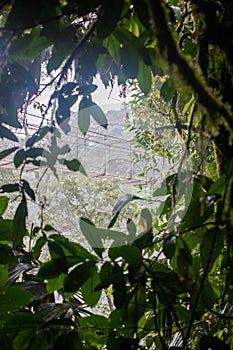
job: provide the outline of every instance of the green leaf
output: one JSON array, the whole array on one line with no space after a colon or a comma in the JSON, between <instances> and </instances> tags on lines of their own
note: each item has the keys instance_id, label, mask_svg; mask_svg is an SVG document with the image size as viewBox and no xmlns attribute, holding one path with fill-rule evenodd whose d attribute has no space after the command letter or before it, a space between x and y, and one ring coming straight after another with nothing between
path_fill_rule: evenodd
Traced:
<instances>
[{"instance_id":1,"label":"green leaf","mask_svg":"<svg viewBox=\"0 0 233 350\"><path fill-rule=\"evenodd\" d=\"M32 254L33 258L38 259L41 253L43 246L45 245L47 241L46 237L42 236L37 239L32 251Z\"/></svg>"},{"instance_id":2,"label":"green leaf","mask_svg":"<svg viewBox=\"0 0 233 350\"><path fill-rule=\"evenodd\" d=\"M120 42L118 40L114 34L112 34L104 40L104 45L107 49L109 53L113 59L117 64L120 64L121 46Z\"/></svg>"},{"instance_id":3,"label":"green leaf","mask_svg":"<svg viewBox=\"0 0 233 350\"><path fill-rule=\"evenodd\" d=\"M82 232L88 241L91 246L94 247L102 248L105 241L107 240L111 240L113 241L112 246L118 246L125 245L127 242L127 234L126 236L123 232L107 229L97 228L89 223L85 218L80 218L80 228Z\"/></svg>"},{"instance_id":4,"label":"green leaf","mask_svg":"<svg viewBox=\"0 0 233 350\"><path fill-rule=\"evenodd\" d=\"M141 265L142 259L141 253L139 249L135 246L123 246L119 247L111 248L109 250L109 257L113 260L117 259L120 256L122 256L129 265L132 270L139 270Z\"/></svg>"},{"instance_id":5,"label":"green leaf","mask_svg":"<svg viewBox=\"0 0 233 350\"><path fill-rule=\"evenodd\" d=\"M0 220L0 241L4 242L5 241L9 241L9 243L12 239L12 220L6 219L7 220L1 219Z\"/></svg>"},{"instance_id":6,"label":"green leaf","mask_svg":"<svg viewBox=\"0 0 233 350\"><path fill-rule=\"evenodd\" d=\"M48 242L48 246L50 254L53 260L54 259L61 258L65 259L65 255L63 250L59 244L53 241L49 240Z\"/></svg>"},{"instance_id":7,"label":"green leaf","mask_svg":"<svg viewBox=\"0 0 233 350\"><path fill-rule=\"evenodd\" d=\"M32 297L31 293L28 292L16 287L9 287L2 289L0 292L0 314L5 314L10 312L14 312L21 309L23 307L27 306L30 301Z\"/></svg>"},{"instance_id":8,"label":"green leaf","mask_svg":"<svg viewBox=\"0 0 233 350\"><path fill-rule=\"evenodd\" d=\"M19 184L15 183L14 184L10 184L2 185L0 189L3 192L12 193L10 192L15 192L19 191Z\"/></svg>"},{"instance_id":9,"label":"green leaf","mask_svg":"<svg viewBox=\"0 0 233 350\"><path fill-rule=\"evenodd\" d=\"M94 120L101 126L106 129L107 129L108 125L107 119L104 113L100 107L94 103L92 103L91 112L91 114Z\"/></svg>"},{"instance_id":10,"label":"green leaf","mask_svg":"<svg viewBox=\"0 0 233 350\"><path fill-rule=\"evenodd\" d=\"M173 96L176 90L176 87L173 79L169 77L163 84L160 91L161 95L165 100L167 102L169 102Z\"/></svg>"},{"instance_id":11,"label":"green leaf","mask_svg":"<svg viewBox=\"0 0 233 350\"><path fill-rule=\"evenodd\" d=\"M174 236L170 237L164 240L163 251L164 255L169 259L171 259L173 256L175 252L176 244L176 238L177 237Z\"/></svg>"},{"instance_id":12,"label":"green leaf","mask_svg":"<svg viewBox=\"0 0 233 350\"><path fill-rule=\"evenodd\" d=\"M68 251L70 255L74 257L81 258L81 261L84 261L88 259L96 262L97 260L96 256L95 256L91 254L83 247L77 243L73 242L71 242L66 238L60 235L50 235L50 237L48 238L52 239L61 245L62 247Z\"/></svg>"},{"instance_id":13,"label":"green leaf","mask_svg":"<svg viewBox=\"0 0 233 350\"><path fill-rule=\"evenodd\" d=\"M66 260L62 258L60 259L56 259L46 262L41 265L39 270L38 273L38 277L41 278L46 279L55 278L62 274L67 272L67 267Z\"/></svg>"},{"instance_id":14,"label":"green leaf","mask_svg":"<svg viewBox=\"0 0 233 350\"><path fill-rule=\"evenodd\" d=\"M65 279L67 275L63 273L60 274L60 275L54 278L50 278L47 283L46 286L47 291L49 294L59 290L62 288L63 288L64 282Z\"/></svg>"},{"instance_id":15,"label":"green leaf","mask_svg":"<svg viewBox=\"0 0 233 350\"><path fill-rule=\"evenodd\" d=\"M0 289L2 289L6 284L8 280L8 266L6 265L0 265Z\"/></svg>"},{"instance_id":16,"label":"green leaf","mask_svg":"<svg viewBox=\"0 0 233 350\"><path fill-rule=\"evenodd\" d=\"M206 312L211 309L217 300L219 296L217 295L215 290L212 286L208 280L206 280L200 292L201 285L198 283L194 285L192 289L190 302L191 306L191 312L195 312L195 317L198 319ZM198 304L197 302L196 308L194 311L194 308L196 299L199 294Z\"/></svg>"},{"instance_id":17,"label":"green leaf","mask_svg":"<svg viewBox=\"0 0 233 350\"><path fill-rule=\"evenodd\" d=\"M6 157L18 149L18 147L12 147L12 148L4 150L0 152L0 160Z\"/></svg>"},{"instance_id":18,"label":"green leaf","mask_svg":"<svg viewBox=\"0 0 233 350\"><path fill-rule=\"evenodd\" d=\"M26 158L26 155L24 150L22 149L21 149L17 151L14 157L14 164L17 169L22 163L23 163Z\"/></svg>"},{"instance_id":19,"label":"green leaf","mask_svg":"<svg viewBox=\"0 0 233 350\"><path fill-rule=\"evenodd\" d=\"M17 333L23 331L27 329L35 329L35 330L39 327L44 323L44 320L38 316L35 315L29 312L18 312L8 318L7 319L6 323L4 324L4 328L3 328L6 333Z\"/></svg>"},{"instance_id":20,"label":"green leaf","mask_svg":"<svg viewBox=\"0 0 233 350\"><path fill-rule=\"evenodd\" d=\"M65 164L67 168L72 171L78 171L85 175L86 176L87 176L86 172L81 163L76 159L71 159L73 160L64 160L64 166Z\"/></svg>"},{"instance_id":21,"label":"green leaf","mask_svg":"<svg viewBox=\"0 0 233 350\"><path fill-rule=\"evenodd\" d=\"M19 141L16 135L10 130L4 126L2 125L0 125L0 138L5 138L15 142L18 142Z\"/></svg>"},{"instance_id":22,"label":"green leaf","mask_svg":"<svg viewBox=\"0 0 233 350\"><path fill-rule=\"evenodd\" d=\"M23 184L23 189L34 202L35 200L35 194L34 192L27 181L23 179L21 180Z\"/></svg>"},{"instance_id":23,"label":"green leaf","mask_svg":"<svg viewBox=\"0 0 233 350\"><path fill-rule=\"evenodd\" d=\"M217 231L215 227L212 229L207 231L205 234L200 247L200 256L202 264L204 270L208 269L210 271L216 259L217 259L221 252L224 246L224 234L223 232L219 227Z\"/></svg>"},{"instance_id":24,"label":"green leaf","mask_svg":"<svg viewBox=\"0 0 233 350\"><path fill-rule=\"evenodd\" d=\"M227 185L227 181L226 176L227 175L223 174L211 185L208 191L208 195L218 195L216 194L223 195L224 193Z\"/></svg>"},{"instance_id":25,"label":"green leaf","mask_svg":"<svg viewBox=\"0 0 233 350\"><path fill-rule=\"evenodd\" d=\"M108 320L106 317L98 315L93 315L86 317L82 317L79 319L80 329L80 336L85 339L87 339L94 344L99 344L106 345L108 335L109 331L109 325Z\"/></svg>"},{"instance_id":26,"label":"green leaf","mask_svg":"<svg viewBox=\"0 0 233 350\"><path fill-rule=\"evenodd\" d=\"M0 244L0 264L10 264L18 262L12 251L12 248L4 244Z\"/></svg>"},{"instance_id":27,"label":"green leaf","mask_svg":"<svg viewBox=\"0 0 233 350\"><path fill-rule=\"evenodd\" d=\"M28 349L28 346L30 342L35 336L35 329L26 329L26 330L19 332L16 336L13 342L14 350L24 350Z\"/></svg>"},{"instance_id":28,"label":"green leaf","mask_svg":"<svg viewBox=\"0 0 233 350\"><path fill-rule=\"evenodd\" d=\"M9 200L9 198L5 196L0 196L0 217L3 215L7 208Z\"/></svg>"},{"instance_id":29,"label":"green leaf","mask_svg":"<svg viewBox=\"0 0 233 350\"><path fill-rule=\"evenodd\" d=\"M86 134L88 130L90 125L90 121L91 111L89 107L91 106L91 101L88 99L84 97L82 97L84 98L80 101L78 115L78 125L80 130L84 135Z\"/></svg>"},{"instance_id":30,"label":"green leaf","mask_svg":"<svg viewBox=\"0 0 233 350\"><path fill-rule=\"evenodd\" d=\"M26 34L25 32L23 36L18 36L13 42L11 46L9 51L11 56L13 60L23 59L26 60L30 60L34 59L38 57L42 51L51 45L51 43L48 39L41 35L41 28L37 27L37 28L33 29L30 34Z\"/></svg>"},{"instance_id":31,"label":"green leaf","mask_svg":"<svg viewBox=\"0 0 233 350\"><path fill-rule=\"evenodd\" d=\"M26 226L26 218L28 214L27 209L27 205L25 197L23 197L17 208L13 219L12 228L13 243L17 246L17 245L22 246L23 242L23 238L25 235L27 231Z\"/></svg>"},{"instance_id":32,"label":"green leaf","mask_svg":"<svg viewBox=\"0 0 233 350\"><path fill-rule=\"evenodd\" d=\"M64 282L64 288L65 292L74 292L78 290L91 276L93 271L93 267L96 264L92 261L88 261L83 263L79 265L70 272Z\"/></svg>"},{"instance_id":33,"label":"green leaf","mask_svg":"<svg viewBox=\"0 0 233 350\"><path fill-rule=\"evenodd\" d=\"M143 60L140 60L138 69L138 73L137 77L139 84L139 86L143 93L146 95L150 92L152 84L152 77L151 70L149 66L145 64Z\"/></svg>"},{"instance_id":34,"label":"green leaf","mask_svg":"<svg viewBox=\"0 0 233 350\"><path fill-rule=\"evenodd\" d=\"M100 282L99 274L97 269L96 266L93 266L93 268L91 276L81 287L81 290L83 298L85 302L88 306L93 307L96 305L99 300L101 296L102 292L101 290L97 290L97 292L95 289Z\"/></svg>"}]
</instances>

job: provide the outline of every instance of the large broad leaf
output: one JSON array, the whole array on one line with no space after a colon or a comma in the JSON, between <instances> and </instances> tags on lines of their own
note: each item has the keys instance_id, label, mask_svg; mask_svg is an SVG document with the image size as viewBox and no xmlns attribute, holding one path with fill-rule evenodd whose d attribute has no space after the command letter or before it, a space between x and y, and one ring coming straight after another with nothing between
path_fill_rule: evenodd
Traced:
<instances>
[{"instance_id":1,"label":"large broad leaf","mask_svg":"<svg viewBox=\"0 0 233 350\"><path fill-rule=\"evenodd\" d=\"M0 289L1 289L6 285L8 278L8 266L6 265L0 265Z\"/></svg>"},{"instance_id":2,"label":"large broad leaf","mask_svg":"<svg viewBox=\"0 0 233 350\"><path fill-rule=\"evenodd\" d=\"M132 270L139 270L139 269L141 265L142 259L141 253L138 247L134 246L122 246L120 247L110 248L109 251L109 257L113 260L117 259L118 257L122 256L128 264Z\"/></svg>"},{"instance_id":3,"label":"large broad leaf","mask_svg":"<svg viewBox=\"0 0 233 350\"><path fill-rule=\"evenodd\" d=\"M165 100L167 102L169 102L173 96L176 90L176 87L173 79L172 78L168 78L163 84L160 91L161 95Z\"/></svg>"},{"instance_id":4,"label":"large broad leaf","mask_svg":"<svg viewBox=\"0 0 233 350\"><path fill-rule=\"evenodd\" d=\"M19 188L19 184L15 183L14 184L10 184L2 185L0 188L1 191L3 192L12 193L10 192L15 192L19 191L20 187Z\"/></svg>"},{"instance_id":5,"label":"large broad leaf","mask_svg":"<svg viewBox=\"0 0 233 350\"><path fill-rule=\"evenodd\" d=\"M50 235L50 237L49 238L55 241L61 245L63 247L64 251L67 251L66 256L70 255L73 257L81 259L79 260L82 261L91 260L96 262L97 260L96 256L93 255L88 252L88 250L87 250L79 244L74 242L71 242L66 238L60 235L57 235L53 234L55 235Z\"/></svg>"},{"instance_id":6,"label":"large broad leaf","mask_svg":"<svg viewBox=\"0 0 233 350\"><path fill-rule=\"evenodd\" d=\"M5 244L0 244L0 264L6 264L10 265L17 262L17 260L12 251L12 248L9 246Z\"/></svg>"},{"instance_id":7,"label":"large broad leaf","mask_svg":"<svg viewBox=\"0 0 233 350\"><path fill-rule=\"evenodd\" d=\"M8 197L4 196L0 196L0 216L2 216L6 210L8 205L9 199Z\"/></svg>"},{"instance_id":8,"label":"large broad leaf","mask_svg":"<svg viewBox=\"0 0 233 350\"><path fill-rule=\"evenodd\" d=\"M2 289L0 292L0 314L5 314L19 310L23 307L27 306L32 298L32 294L19 288L13 286Z\"/></svg>"},{"instance_id":9,"label":"large broad leaf","mask_svg":"<svg viewBox=\"0 0 233 350\"><path fill-rule=\"evenodd\" d=\"M23 36L19 36L13 41L9 51L11 56L13 60L19 60L19 58L22 60L31 60L36 58L40 55L42 51L51 45L51 43L45 36L41 35L41 29L38 25L36 28L32 29L30 33L24 33L24 35ZM40 67L37 68L40 70ZM35 60L38 61L40 60Z\"/></svg>"},{"instance_id":10,"label":"large broad leaf","mask_svg":"<svg viewBox=\"0 0 233 350\"><path fill-rule=\"evenodd\" d=\"M67 277L64 282L64 288L65 292L74 292L78 290L91 276L93 271L93 267L95 266L95 262L89 261L79 265L71 271Z\"/></svg>"},{"instance_id":11,"label":"large broad leaf","mask_svg":"<svg viewBox=\"0 0 233 350\"><path fill-rule=\"evenodd\" d=\"M111 246L118 246L125 245L127 242L127 236L123 232L107 229L98 228L92 225L84 218L80 218L80 227L82 232L92 247L102 248L103 247L105 242L112 242Z\"/></svg>"},{"instance_id":12,"label":"large broad leaf","mask_svg":"<svg viewBox=\"0 0 233 350\"><path fill-rule=\"evenodd\" d=\"M89 341L94 343L95 344L100 344L104 345L106 344L109 331L109 326L108 319L103 316L97 315L92 315L88 317L83 317L79 319L80 331L80 336L84 339L89 339Z\"/></svg>"},{"instance_id":13,"label":"large broad leaf","mask_svg":"<svg viewBox=\"0 0 233 350\"><path fill-rule=\"evenodd\" d=\"M210 310L218 299L219 295L217 295L217 291L207 279L201 289L200 291L201 286L199 283L194 285L192 289L190 302L191 300L191 312L194 312L195 314L196 319L200 319L200 318L206 311ZM199 297L197 302L197 299L198 295Z\"/></svg>"},{"instance_id":14,"label":"large broad leaf","mask_svg":"<svg viewBox=\"0 0 233 350\"><path fill-rule=\"evenodd\" d=\"M13 221L12 228L12 235L13 243L17 246L21 246L23 243L23 238L25 235L27 231L26 226L26 218L28 214L27 209L27 204L24 195L16 210Z\"/></svg>"},{"instance_id":15,"label":"large broad leaf","mask_svg":"<svg viewBox=\"0 0 233 350\"><path fill-rule=\"evenodd\" d=\"M94 120L101 126L106 129L107 129L108 125L107 119L104 113L100 107L97 104L93 103L91 109L91 114Z\"/></svg>"},{"instance_id":16,"label":"large broad leaf","mask_svg":"<svg viewBox=\"0 0 233 350\"><path fill-rule=\"evenodd\" d=\"M41 318L35 315L30 312L19 312L9 317L4 325L4 329L5 333L15 333L23 331L27 329L36 329L41 326L44 322L45 321Z\"/></svg>"},{"instance_id":17,"label":"large broad leaf","mask_svg":"<svg viewBox=\"0 0 233 350\"><path fill-rule=\"evenodd\" d=\"M118 199L118 200L114 206L112 213L112 217L108 226L108 228L109 228L113 227L120 213L120 212L127 204L136 199L141 200L143 200L144 199L137 196L133 195L129 193L126 193Z\"/></svg>"},{"instance_id":18,"label":"large broad leaf","mask_svg":"<svg viewBox=\"0 0 233 350\"><path fill-rule=\"evenodd\" d=\"M32 254L33 258L38 259L41 253L43 246L45 245L47 241L46 237L42 236L37 239L32 251Z\"/></svg>"},{"instance_id":19,"label":"large broad leaf","mask_svg":"<svg viewBox=\"0 0 233 350\"><path fill-rule=\"evenodd\" d=\"M35 338L36 334L36 329L34 328L30 329L27 329L22 331L18 333L14 339L13 345L15 350L24 350L28 349L29 345L30 342Z\"/></svg>"},{"instance_id":20,"label":"large broad leaf","mask_svg":"<svg viewBox=\"0 0 233 350\"><path fill-rule=\"evenodd\" d=\"M38 275L39 278L48 279L57 277L62 274L67 272L67 263L66 259L62 258L58 259L56 259L46 262L42 264L39 270Z\"/></svg>"},{"instance_id":21,"label":"large broad leaf","mask_svg":"<svg viewBox=\"0 0 233 350\"><path fill-rule=\"evenodd\" d=\"M104 45L107 49L110 55L117 64L120 64L121 45L121 44L114 34L111 34L109 37L104 40Z\"/></svg>"},{"instance_id":22,"label":"large broad leaf","mask_svg":"<svg viewBox=\"0 0 233 350\"><path fill-rule=\"evenodd\" d=\"M173 256L175 252L176 244L176 238L177 237L174 236L170 237L164 240L163 251L164 255L169 259L171 259Z\"/></svg>"},{"instance_id":23,"label":"large broad leaf","mask_svg":"<svg viewBox=\"0 0 233 350\"><path fill-rule=\"evenodd\" d=\"M0 125L0 138L5 138L15 142L18 142L18 139L16 135L10 130L4 126L2 125Z\"/></svg>"},{"instance_id":24,"label":"large broad leaf","mask_svg":"<svg viewBox=\"0 0 233 350\"><path fill-rule=\"evenodd\" d=\"M78 115L78 125L81 132L85 135L87 132L89 128L90 124L90 120L91 112L90 108L91 104L91 101L85 97L80 101Z\"/></svg>"},{"instance_id":25,"label":"large broad leaf","mask_svg":"<svg viewBox=\"0 0 233 350\"><path fill-rule=\"evenodd\" d=\"M82 295L85 302L88 306L93 307L96 305L99 300L101 296L102 292L101 290L96 291L95 289L96 287L100 282L99 274L97 269L96 266L93 266L93 268L91 276L82 286L81 289Z\"/></svg>"},{"instance_id":26,"label":"large broad leaf","mask_svg":"<svg viewBox=\"0 0 233 350\"><path fill-rule=\"evenodd\" d=\"M67 166L66 167L70 170L75 172L78 171L85 175L87 175L85 170L81 163L77 159L73 159L71 160L64 160L63 164Z\"/></svg>"},{"instance_id":27,"label":"large broad leaf","mask_svg":"<svg viewBox=\"0 0 233 350\"><path fill-rule=\"evenodd\" d=\"M203 268L205 271L207 267L209 271L212 267L216 259L217 259L221 252L224 246L224 234L222 230L220 229L216 230L216 228L207 231L202 241L200 249L200 255Z\"/></svg>"},{"instance_id":28,"label":"large broad leaf","mask_svg":"<svg viewBox=\"0 0 233 350\"><path fill-rule=\"evenodd\" d=\"M227 181L226 176L227 175L223 174L211 185L208 191L208 195L217 195L215 194L223 195L227 185Z\"/></svg>"},{"instance_id":29,"label":"large broad leaf","mask_svg":"<svg viewBox=\"0 0 233 350\"><path fill-rule=\"evenodd\" d=\"M46 286L47 292L50 293L54 293L52 292L57 291L63 288L64 282L64 281L67 275L63 273L60 274L60 275L54 278L50 278L47 283Z\"/></svg>"},{"instance_id":30,"label":"large broad leaf","mask_svg":"<svg viewBox=\"0 0 233 350\"><path fill-rule=\"evenodd\" d=\"M6 157L17 150L19 148L17 147L14 147L7 149L0 152L0 160Z\"/></svg>"},{"instance_id":31,"label":"large broad leaf","mask_svg":"<svg viewBox=\"0 0 233 350\"><path fill-rule=\"evenodd\" d=\"M35 195L34 191L30 186L30 185L27 180L22 179L23 189L32 200L35 201Z\"/></svg>"},{"instance_id":32,"label":"large broad leaf","mask_svg":"<svg viewBox=\"0 0 233 350\"><path fill-rule=\"evenodd\" d=\"M146 95L150 92L152 84L152 75L150 67L145 64L143 60L142 59L139 63L138 73L137 77L139 84L139 86L143 93Z\"/></svg>"},{"instance_id":33,"label":"large broad leaf","mask_svg":"<svg viewBox=\"0 0 233 350\"><path fill-rule=\"evenodd\" d=\"M89 128L90 122L90 116L94 117L93 118L98 124L106 129L108 125L108 123L105 115L101 108L89 98L83 97L79 105L78 120L78 124L80 129L84 135L85 135Z\"/></svg>"}]
</instances>

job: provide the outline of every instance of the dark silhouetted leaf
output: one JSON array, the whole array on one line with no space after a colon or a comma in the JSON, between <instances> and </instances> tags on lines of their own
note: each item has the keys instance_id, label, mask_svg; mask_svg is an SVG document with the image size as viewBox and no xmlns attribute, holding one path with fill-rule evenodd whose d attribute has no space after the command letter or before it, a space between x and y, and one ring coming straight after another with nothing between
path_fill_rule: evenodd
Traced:
<instances>
[{"instance_id":1,"label":"dark silhouetted leaf","mask_svg":"<svg viewBox=\"0 0 233 350\"><path fill-rule=\"evenodd\" d=\"M29 303L32 298L32 294L19 288L12 286L10 287L4 288L4 289L0 291L0 314L5 314L9 312L13 312L21 309Z\"/></svg>"},{"instance_id":2,"label":"dark silhouetted leaf","mask_svg":"<svg viewBox=\"0 0 233 350\"><path fill-rule=\"evenodd\" d=\"M78 171L82 173L82 174L87 175L85 171L85 170L82 165L77 159L72 159L74 160L64 160L64 165L66 165L69 170L77 172L75 171Z\"/></svg>"},{"instance_id":3,"label":"dark silhouetted leaf","mask_svg":"<svg viewBox=\"0 0 233 350\"><path fill-rule=\"evenodd\" d=\"M0 138L5 138L15 142L18 142L18 139L16 135L10 130L4 126L2 125L0 125Z\"/></svg>"},{"instance_id":4,"label":"dark silhouetted leaf","mask_svg":"<svg viewBox=\"0 0 233 350\"><path fill-rule=\"evenodd\" d=\"M174 80L172 78L168 78L163 84L160 91L161 95L165 100L167 102L169 102L173 96L176 90L176 85L175 87Z\"/></svg>"},{"instance_id":5,"label":"dark silhouetted leaf","mask_svg":"<svg viewBox=\"0 0 233 350\"><path fill-rule=\"evenodd\" d=\"M27 209L27 205L25 197L23 197L16 210L13 221L12 227L13 243L17 246L19 245L20 247L23 243L23 238L25 235L27 231L26 226L26 218L28 214Z\"/></svg>"},{"instance_id":6,"label":"dark silhouetted leaf","mask_svg":"<svg viewBox=\"0 0 233 350\"><path fill-rule=\"evenodd\" d=\"M214 229L208 230L205 234L202 241L200 248L200 256L203 267L205 271L206 269L211 270L212 267L216 259L217 259L221 252L224 246L224 235L222 230L220 229L216 230L214 227Z\"/></svg>"},{"instance_id":7,"label":"dark silhouetted leaf","mask_svg":"<svg viewBox=\"0 0 233 350\"><path fill-rule=\"evenodd\" d=\"M0 152L0 160L6 157L18 149L18 147L12 147L14 148L7 149Z\"/></svg>"},{"instance_id":8,"label":"dark silhouetted leaf","mask_svg":"<svg viewBox=\"0 0 233 350\"><path fill-rule=\"evenodd\" d=\"M91 261L90 261L79 265L71 271L67 277L64 282L64 288L65 292L74 292L78 290L91 276L93 271L93 267L96 265Z\"/></svg>"},{"instance_id":9,"label":"dark silhouetted leaf","mask_svg":"<svg viewBox=\"0 0 233 350\"><path fill-rule=\"evenodd\" d=\"M23 189L34 202L35 200L35 194L33 190L30 186L28 182L29 181L27 181L23 179L21 180L23 184Z\"/></svg>"},{"instance_id":10,"label":"dark silhouetted leaf","mask_svg":"<svg viewBox=\"0 0 233 350\"><path fill-rule=\"evenodd\" d=\"M102 292L101 290L96 291L95 289L96 287L100 282L99 274L95 265L93 268L91 276L81 287L81 290L83 298L85 302L88 306L93 307L96 305L99 300L101 296Z\"/></svg>"},{"instance_id":11,"label":"dark silhouetted leaf","mask_svg":"<svg viewBox=\"0 0 233 350\"><path fill-rule=\"evenodd\" d=\"M25 161L26 157L25 151L22 149L21 149L17 151L14 157L14 164L17 169L24 161Z\"/></svg>"},{"instance_id":12,"label":"dark silhouetted leaf","mask_svg":"<svg viewBox=\"0 0 233 350\"><path fill-rule=\"evenodd\" d=\"M165 239L163 247L163 252L165 256L169 259L171 259L173 256L175 252L176 242L176 237L174 236L170 237L166 239Z\"/></svg>"}]
</instances>

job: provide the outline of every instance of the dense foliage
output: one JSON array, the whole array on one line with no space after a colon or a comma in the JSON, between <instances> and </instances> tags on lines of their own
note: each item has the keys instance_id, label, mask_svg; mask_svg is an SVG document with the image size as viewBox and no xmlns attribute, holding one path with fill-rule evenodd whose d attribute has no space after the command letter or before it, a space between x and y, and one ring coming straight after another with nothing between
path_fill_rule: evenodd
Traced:
<instances>
[{"instance_id":1,"label":"dense foliage","mask_svg":"<svg viewBox=\"0 0 233 350\"><path fill-rule=\"evenodd\" d=\"M177 0L103 0L52 0L8 0L0 2L0 137L7 142L0 153L0 160L10 159L18 171L18 179L1 185L0 210L0 341L1 349L201 349L233 349L232 319L233 315L233 177L232 173L233 111L233 51L232 30L233 4L231 0L188 0L184 2ZM100 228L94 225L92 218L81 217L79 222L82 233L90 247L85 247L66 238L45 220L43 198L37 194L41 180L34 187L25 176L26 169L42 169L42 179L49 169L57 176L56 166L61 164L69 170L85 174L85 170L79 160L73 157L69 144L61 144L60 140L70 132L71 107L78 102L77 124L84 136L88 131L91 118L105 129L109 125L103 110L91 98L97 87L92 81L98 73L105 86L121 85L121 96L126 95L128 86L137 83L140 89L134 102L156 111L154 115L145 115L147 130L140 121L134 125L138 142L143 144L147 152L161 153L159 139L165 135L157 130L172 127L185 146L185 152L178 167L167 175L159 188L154 188L153 197L164 200L158 211L143 209L137 221L129 218L125 224L126 232L115 231L114 225L119 213L134 197L125 196L116 209L108 228ZM41 112L41 122L33 135L28 135L24 143L18 136L19 131L27 128L27 110L31 105ZM27 225L32 203L40 210L39 223ZM101 315L93 309L104 294L109 305ZM51 94L47 105L40 104L40 95L51 86ZM188 154L195 165L191 174L182 166ZM157 126L155 122L157 113L164 114L167 124ZM7 210L10 200L16 203L12 214ZM49 255L47 262L42 259L43 249L48 249ZM214 159L216 167L209 166ZM44 141L50 139L48 147Z\"/></svg>"}]
</instances>

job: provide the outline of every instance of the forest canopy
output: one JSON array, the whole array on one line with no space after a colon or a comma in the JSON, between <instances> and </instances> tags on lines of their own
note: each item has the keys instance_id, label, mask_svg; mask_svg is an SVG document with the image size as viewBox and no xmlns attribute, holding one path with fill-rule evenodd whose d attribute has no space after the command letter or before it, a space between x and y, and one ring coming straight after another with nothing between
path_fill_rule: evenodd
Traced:
<instances>
[{"instance_id":1,"label":"forest canopy","mask_svg":"<svg viewBox=\"0 0 233 350\"><path fill-rule=\"evenodd\" d=\"M0 154L0 164L6 161L17 170L17 178L2 184L0 190L0 344L2 349L16 350L59 349L233 349L232 321L233 317L233 177L232 173L233 129L233 2L229 0L155 0L81 0L77 1L69 0L8 0L0 2L0 136L3 144ZM161 153L160 139L164 137L160 131L172 127L176 136L184 143L185 153L194 163L191 179L184 176L183 160L172 173L166 174L160 188L154 188L153 199L163 196L162 208L156 213L144 206L136 221L129 217L125 223L125 232L116 228L120 212L133 201L141 199L127 193L115 208L112 219L106 227L96 227L93 218L82 216L79 220L80 229L89 246L67 239L45 220L43 198L38 196L41 177L35 186L24 177L27 169L43 169L42 178L49 169L57 176L56 168L62 163L68 171L86 175L85 169L78 158L65 158L70 151L69 144L61 146L59 141L71 133L71 108L77 103L76 123L81 133L87 135L92 119L104 130L108 128L108 121L102 107L91 98L98 87L94 81L98 75L106 88L112 89L118 83L120 95L124 98L132 86L136 92L132 98L132 111L142 111L142 118L134 116L131 129L135 131L135 142L144 146L149 166L152 155ZM27 133L27 111L32 105L40 115L40 121L33 133ZM29 225L31 203L40 209L39 222ZM164 115L164 124L157 125L156 114L143 113L148 109ZM50 92L47 105L41 103L40 97L46 88ZM183 190L189 181L193 187L190 194ZM104 297L106 308L103 312L99 307ZM23 141L18 135L25 130L26 137ZM16 203L12 212L7 209L12 202ZM42 256L44 249L49 253L45 260ZM103 244L107 240L112 240L110 247ZM49 140L49 146L44 146L44 139ZM173 162L172 154L166 156Z\"/></svg>"}]
</instances>

